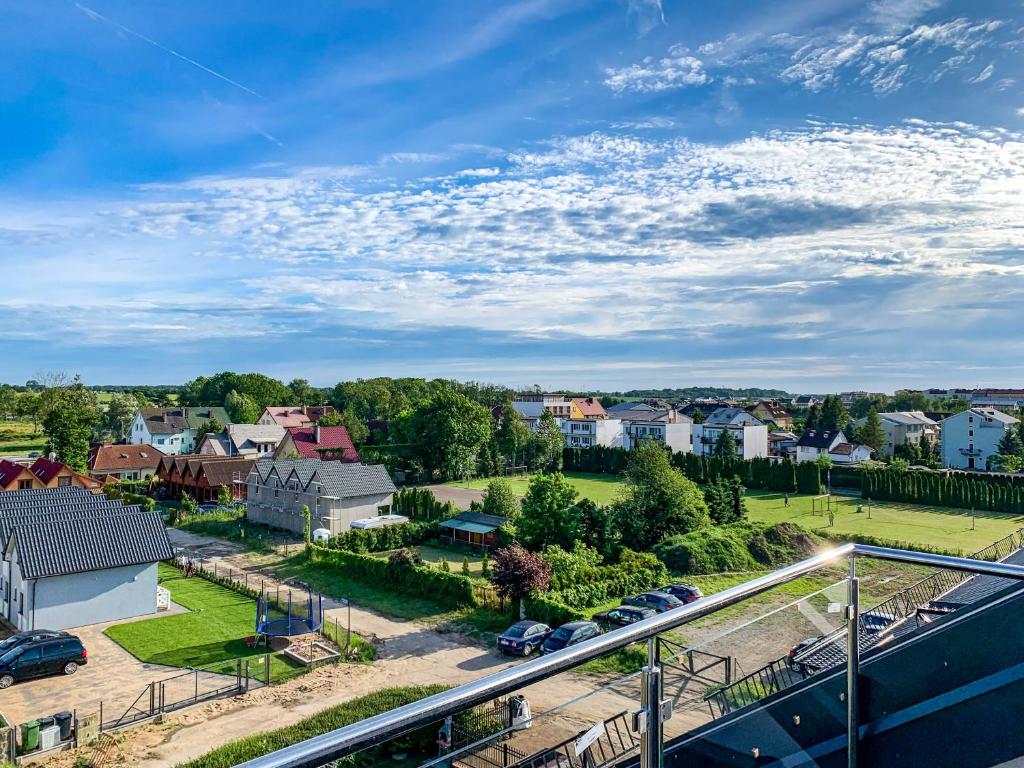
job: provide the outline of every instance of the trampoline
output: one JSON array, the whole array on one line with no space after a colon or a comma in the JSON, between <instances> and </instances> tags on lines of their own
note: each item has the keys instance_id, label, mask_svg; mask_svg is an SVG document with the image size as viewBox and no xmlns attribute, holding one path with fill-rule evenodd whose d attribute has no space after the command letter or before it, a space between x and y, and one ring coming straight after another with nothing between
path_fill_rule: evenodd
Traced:
<instances>
[{"instance_id":1,"label":"trampoline","mask_svg":"<svg viewBox=\"0 0 1024 768\"><path fill-rule=\"evenodd\" d=\"M323 601L322 594L309 591L305 592L305 599L294 600L292 590L288 590L287 601L274 600L268 595L262 594L256 598L256 639L267 637L291 637L315 632L321 628L323 621Z\"/></svg>"}]
</instances>

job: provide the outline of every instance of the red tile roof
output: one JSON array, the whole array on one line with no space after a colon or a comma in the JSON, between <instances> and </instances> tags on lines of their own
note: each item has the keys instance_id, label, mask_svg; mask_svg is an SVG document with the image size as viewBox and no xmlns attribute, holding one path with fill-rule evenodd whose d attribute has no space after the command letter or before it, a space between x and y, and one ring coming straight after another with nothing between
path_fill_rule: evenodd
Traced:
<instances>
[{"instance_id":1,"label":"red tile roof","mask_svg":"<svg viewBox=\"0 0 1024 768\"><path fill-rule=\"evenodd\" d=\"M117 444L113 445L103 445L93 448L89 458L89 468L96 473L104 472L130 470L155 469L165 454L158 449L148 444L140 444L128 445Z\"/></svg>"},{"instance_id":2,"label":"red tile roof","mask_svg":"<svg viewBox=\"0 0 1024 768\"><path fill-rule=\"evenodd\" d=\"M332 455L328 458L334 458L340 453L340 461L353 462L360 462L360 457L345 426L326 426L319 428L319 440L316 427L290 427L288 431L299 455L304 458L317 458L321 456L320 449L328 449Z\"/></svg>"},{"instance_id":3,"label":"red tile roof","mask_svg":"<svg viewBox=\"0 0 1024 768\"><path fill-rule=\"evenodd\" d=\"M599 401L591 397L586 398L573 398L572 402L580 411L584 417L605 417L607 414L604 408Z\"/></svg>"},{"instance_id":4,"label":"red tile roof","mask_svg":"<svg viewBox=\"0 0 1024 768\"><path fill-rule=\"evenodd\" d=\"M27 467L5 459L0 459L0 488L7 488L12 485L15 481L21 477L23 473L27 471Z\"/></svg>"},{"instance_id":5,"label":"red tile roof","mask_svg":"<svg viewBox=\"0 0 1024 768\"><path fill-rule=\"evenodd\" d=\"M333 414L336 410L331 406L325 405L323 406L268 406L264 412L278 425L287 428L308 426L314 424L324 415Z\"/></svg>"},{"instance_id":6,"label":"red tile roof","mask_svg":"<svg viewBox=\"0 0 1024 768\"><path fill-rule=\"evenodd\" d=\"M38 457L30 467L30 471L34 474L44 483L48 483L63 471L68 468L65 464L55 461L53 461L46 457Z\"/></svg>"}]
</instances>

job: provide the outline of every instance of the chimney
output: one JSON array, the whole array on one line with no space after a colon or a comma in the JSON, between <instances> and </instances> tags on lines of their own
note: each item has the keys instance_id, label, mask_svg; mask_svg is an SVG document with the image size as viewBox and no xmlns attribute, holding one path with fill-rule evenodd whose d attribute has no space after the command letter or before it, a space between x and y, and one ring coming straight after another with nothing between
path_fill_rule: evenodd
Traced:
<instances>
[{"instance_id":1,"label":"chimney","mask_svg":"<svg viewBox=\"0 0 1024 768\"><path fill-rule=\"evenodd\" d=\"M318 422L315 427L315 442L318 446L320 444L321 436L321 428Z\"/></svg>"}]
</instances>

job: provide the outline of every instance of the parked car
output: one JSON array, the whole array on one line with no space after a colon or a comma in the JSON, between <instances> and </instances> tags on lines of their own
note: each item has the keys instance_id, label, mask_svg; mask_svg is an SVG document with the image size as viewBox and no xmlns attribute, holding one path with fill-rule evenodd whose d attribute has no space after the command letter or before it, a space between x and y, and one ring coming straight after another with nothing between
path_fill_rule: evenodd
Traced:
<instances>
[{"instance_id":1,"label":"parked car","mask_svg":"<svg viewBox=\"0 0 1024 768\"><path fill-rule=\"evenodd\" d=\"M60 674L70 675L76 673L79 667L87 663L87 652L80 639L72 635L63 634L37 639L31 639L8 650L0 656L0 689L7 689L16 682L34 678Z\"/></svg>"},{"instance_id":2,"label":"parked car","mask_svg":"<svg viewBox=\"0 0 1024 768\"><path fill-rule=\"evenodd\" d=\"M631 606L620 606L597 614L592 617L593 621L603 628L627 626L658 614L654 609Z\"/></svg>"},{"instance_id":3,"label":"parked car","mask_svg":"<svg viewBox=\"0 0 1024 768\"><path fill-rule=\"evenodd\" d=\"M519 654L523 656L527 656L540 647L553 631L549 626L540 622L526 620L515 623L497 637L497 647L504 654Z\"/></svg>"},{"instance_id":4,"label":"parked car","mask_svg":"<svg viewBox=\"0 0 1024 768\"><path fill-rule=\"evenodd\" d=\"M210 513L216 511L220 508L219 504L211 502L208 502L197 505L197 512L204 513Z\"/></svg>"},{"instance_id":5,"label":"parked car","mask_svg":"<svg viewBox=\"0 0 1024 768\"><path fill-rule=\"evenodd\" d=\"M591 621L578 621L565 624L554 630L541 646L541 654L551 653L600 635L602 631L598 625Z\"/></svg>"},{"instance_id":6,"label":"parked car","mask_svg":"<svg viewBox=\"0 0 1024 768\"><path fill-rule=\"evenodd\" d=\"M19 632L14 634L0 642L0 657L14 648L29 642L36 641L58 637L69 637L70 635L66 632L41 629L31 631Z\"/></svg>"},{"instance_id":7,"label":"parked car","mask_svg":"<svg viewBox=\"0 0 1024 768\"><path fill-rule=\"evenodd\" d=\"M672 583L660 588L658 591L674 596L686 604L693 602L703 597L702 591L694 585L686 583Z\"/></svg>"},{"instance_id":8,"label":"parked car","mask_svg":"<svg viewBox=\"0 0 1024 768\"><path fill-rule=\"evenodd\" d=\"M787 655L786 660L787 665L795 672L800 673L805 672L805 665L795 659L796 657L817 643L822 638L819 636L808 638L794 646Z\"/></svg>"},{"instance_id":9,"label":"parked car","mask_svg":"<svg viewBox=\"0 0 1024 768\"><path fill-rule=\"evenodd\" d=\"M658 591L653 591L622 599L622 604L631 606L652 608L659 613L663 613L683 605L682 601L673 595Z\"/></svg>"}]
</instances>

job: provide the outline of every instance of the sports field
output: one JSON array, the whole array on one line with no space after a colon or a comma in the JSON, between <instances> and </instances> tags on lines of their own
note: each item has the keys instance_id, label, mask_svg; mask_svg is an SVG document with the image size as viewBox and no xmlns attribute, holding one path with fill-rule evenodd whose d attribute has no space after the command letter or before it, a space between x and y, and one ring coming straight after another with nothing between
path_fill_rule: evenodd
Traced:
<instances>
[{"instance_id":1,"label":"sports field","mask_svg":"<svg viewBox=\"0 0 1024 768\"><path fill-rule=\"evenodd\" d=\"M571 472L565 472L565 476L576 489L581 497L588 498L601 505L609 504L616 499L624 483L621 477L613 475ZM521 476L508 478L514 492L520 496L526 495L529 479ZM448 483L455 486L477 489L485 489L491 478L479 478L472 480Z\"/></svg>"}]
</instances>

